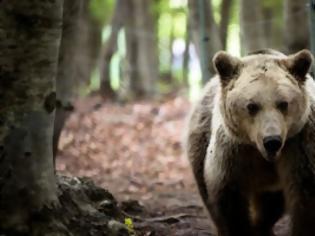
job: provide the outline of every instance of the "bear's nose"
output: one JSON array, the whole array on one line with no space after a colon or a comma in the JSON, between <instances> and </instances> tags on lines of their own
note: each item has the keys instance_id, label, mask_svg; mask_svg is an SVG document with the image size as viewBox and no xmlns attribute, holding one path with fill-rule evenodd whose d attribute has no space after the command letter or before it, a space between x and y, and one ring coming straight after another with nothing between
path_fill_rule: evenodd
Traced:
<instances>
[{"instance_id":1,"label":"bear's nose","mask_svg":"<svg viewBox=\"0 0 315 236\"><path fill-rule=\"evenodd\" d=\"M269 155L273 155L281 148L282 144L282 140L280 136L268 136L263 139L263 144L265 148Z\"/></svg>"}]
</instances>

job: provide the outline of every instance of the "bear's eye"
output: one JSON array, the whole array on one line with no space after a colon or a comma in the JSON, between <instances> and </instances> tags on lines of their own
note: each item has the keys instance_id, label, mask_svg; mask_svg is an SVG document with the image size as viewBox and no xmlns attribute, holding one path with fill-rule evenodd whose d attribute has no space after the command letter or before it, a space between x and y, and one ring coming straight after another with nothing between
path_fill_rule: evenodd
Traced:
<instances>
[{"instance_id":1,"label":"bear's eye","mask_svg":"<svg viewBox=\"0 0 315 236\"><path fill-rule=\"evenodd\" d=\"M260 106L258 104L254 103L250 103L247 105L247 109L250 115L255 116L253 115L257 114L260 109Z\"/></svg>"},{"instance_id":2,"label":"bear's eye","mask_svg":"<svg viewBox=\"0 0 315 236\"><path fill-rule=\"evenodd\" d=\"M288 102L284 101L281 101L277 103L277 109L281 111L282 112L286 112L288 109Z\"/></svg>"}]
</instances>

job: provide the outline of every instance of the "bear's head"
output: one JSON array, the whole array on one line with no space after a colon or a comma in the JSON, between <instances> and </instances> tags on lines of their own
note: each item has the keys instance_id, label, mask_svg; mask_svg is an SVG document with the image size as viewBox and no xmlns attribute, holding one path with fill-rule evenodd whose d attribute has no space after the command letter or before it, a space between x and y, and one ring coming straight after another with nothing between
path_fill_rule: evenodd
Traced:
<instances>
[{"instance_id":1,"label":"bear's head","mask_svg":"<svg viewBox=\"0 0 315 236\"><path fill-rule=\"evenodd\" d=\"M258 54L252 54L242 58L234 57L222 51L217 53L213 59L214 66L220 79L221 88L220 111L224 121L225 127L230 135L243 143L255 145L265 159L272 161L278 157L287 139L299 133L307 121L310 110L310 104L309 97L306 91L306 81L311 78L308 73L313 60L312 54L307 50L302 50L295 54L288 56L276 51L258 52Z\"/></svg>"}]
</instances>

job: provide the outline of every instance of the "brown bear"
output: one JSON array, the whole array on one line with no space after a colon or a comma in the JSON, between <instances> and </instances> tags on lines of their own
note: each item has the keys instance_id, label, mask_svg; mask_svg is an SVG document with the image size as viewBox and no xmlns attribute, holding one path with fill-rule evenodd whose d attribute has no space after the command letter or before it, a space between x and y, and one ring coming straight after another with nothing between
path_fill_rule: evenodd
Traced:
<instances>
[{"instance_id":1,"label":"brown bear","mask_svg":"<svg viewBox=\"0 0 315 236\"><path fill-rule=\"evenodd\" d=\"M217 235L224 236L267 236L274 235L272 229L275 222L287 211L291 217L290 236L315 236L315 83L308 73L313 61L311 53L307 50L302 50L295 54L287 56L279 52L267 49L258 51L241 58L234 57L222 51L214 56L213 63L217 73L206 85L203 94L192 111L189 120L188 130L185 140L186 153L188 157L203 201L217 229Z\"/></svg>"}]
</instances>

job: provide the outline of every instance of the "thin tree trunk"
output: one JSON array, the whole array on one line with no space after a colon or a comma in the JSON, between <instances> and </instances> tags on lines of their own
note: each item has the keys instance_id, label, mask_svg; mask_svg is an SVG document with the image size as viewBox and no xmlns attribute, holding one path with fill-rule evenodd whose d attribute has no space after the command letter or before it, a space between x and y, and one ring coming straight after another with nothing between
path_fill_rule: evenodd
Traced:
<instances>
[{"instance_id":1,"label":"thin tree trunk","mask_svg":"<svg viewBox=\"0 0 315 236\"><path fill-rule=\"evenodd\" d=\"M0 165L0 231L10 230L12 235L46 235L33 226L35 217L41 217L40 212L58 203L54 173L53 163L52 144L54 113L56 93L54 88L57 66L58 50L60 42L62 17L62 0L39 1L19 0L3 0L0 4L0 90L1 97L0 102L0 148L1 152ZM47 219L41 218L44 225ZM48 223L45 228L49 227Z\"/></svg>"},{"instance_id":2,"label":"thin tree trunk","mask_svg":"<svg viewBox=\"0 0 315 236\"><path fill-rule=\"evenodd\" d=\"M78 40L78 46L79 50L77 50L75 58L74 58L76 66L75 67L75 77L80 86L86 86L90 84L92 72L97 68L98 63L102 44L101 40L102 32L102 24L91 14L90 5L90 0L83 0L82 13L79 20L79 29L80 33L76 40Z\"/></svg>"},{"instance_id":3,"label":"thin tree trunk","mask_svg":"<svg viewBox=\"0 0 315 236\"><path fill-rule=\"evenodd\" d=\"M135 3L136 29L138 40L138 62L137 69L139 72L143 94L146 97L152 97L155 93L155 85L158 79L158 66L157 45L157 41L156 32L153 12L150 7L154 0L134 0Z\"/></svg>"},{"instance_id":4,"label":"thin tree trunk","mask_svg":"<svg viewBox=\"0 0 315 236\"><path fill-rule=\"evenodd\" d=\"M127 100L154 96L155 92L155 87L158 77L158 62L155 23L153 13L150 8L151 1L145 0L129 0L127 8L128 10L125 17L128 19L125 24L126 30L126 37L127 53L125 75L122 88L120 92L120 96L123 100Z\"/></svg>"},{"instance_id":5,"label":"thin tree trunk","mask_svg":"<svg viewBox=\"0 0 315 236\"><path fill-rule=\"evenodd\" d=\"M115 96L115 92L112 88L110 82L110 63L113 56L117 50L117 46L118 34L120 30L123 26L125 20L124 18L126 11L126 0L117 0L115 8L111 22L111 33L109 38L105 44L102 52L100 64L101 81L100 86L100 91L101 95L105 98L113 99Z\"/></svg>"},{"instance_id":6,"label":"thin tree trunk","mask_svg":"<svg viewBox=\"0 0 315 236\"><path fill-rule=\"evenodd\" d=\"M220 10L221 14L220 29L220 37L223 49L226 49L227 42L228 28L231 16L231 7L232 9L233 0L222 0L221 4L221 8Z\"/></svg>"},{"instance_id":7,"label":"thin tree trunk","mask_svg":"<svg viewBox=\"0 0 315 236\"><path fill-rule=\"evenodd\" d=\"M307 17L308 12L306 8L307 0L284 0L284 12L285 30L284 28L285 36L285 45L287 49L287 53L294 53L301 49L308 48L310 43L309 40L310 36L309 29L309 20L308 15Z\"/></svg>"},{"instance_id":8,"label":"thin tree trunk","mask_svg":"<svg viewBox=\"0 0 315 236\"><path fill-rule=\"evenodd\" d=\"M280 1L275 1L271 2L267 3L269 4L264 3L262 8L263 16L263 21L262 26L264 29L265 38L267 47L275 49L284 52L285 50L283 43L283 30L284 26L283 21L283 3Z\"/></svg>"},{"instance_id":9,"label":"thin tree trunk","mask_svg":"<svg viewBox=\"0 0 315 236\"><path fill-rule=\"evenodd\" d=\"M77 81L75 77L75 61L74 59L78 48L79 28L79 19L82 7L82 0L78 0L74 1L70 0L64 0L63 25L63 30L60 48L58 71L56 83L57 93L57 104L55 124L53 140L53 149L54 157L56 156L58 148L59 138L65 122L68 117L73 109L73 100L75 96L75 92L77 88Z\"/></svg>"},{"instance_id":10,"label":"thin tree trunk","mask_svg":"<svg viewBox=\"0 0 315 236\"><path fill-rule=\"evenodd\" d=\"M215 22L212 11L212 6L211 1L206 0L202 0L203 9L199 7L200 1L198 0L188 0L189 14L189 20L190 18L192 40L195 46L197 53L202 62L203 56L202 52L204 51L203 48L204 47L206 51L207 60L210 60L216 52L222 48L221 40L220 39L218 27ZM201 29L203 24L201 21L201 13L206 17L205 18L205 29ZM205 30L205 38L201 39L201 34L202 30ZM210 72L214 74L214 68L210 65ZM207 61L204 63L208 65L211 63ZM205 44L201 46L201 42ZM201 10L205 11L202 13Z\"/></svg>"},{"instance_id":11,"label":"thin tree trunk","mask_svg":"<svg viewBox=\"0 0 315 236\"><path fill-rule=\"evenodd\" d=\"M126 46L127 52L126 59L124 67L123 79L122 79L119 94L120 100L130 100L134 98L135 94L140 98L144 92L142 88L139 72L137 69L138 61L138 41L136 29L136 18L135 5L134 0L128 0L126 3L126 7L128 10L125 17L128 19L125 23L126 39Z\"/></svg>"},{"instance_id":12,"label":"thin tree trunk","mask_svg":"<svg viewBox=\"0 0 315 236\"><path fill-rule=\"evenodd\" d=\"M190 56L189 51L190 47L191 35L190 22L188 18L187 17L186 26L185 43L185 48L183 56L183 67L182 65L183 71L183 78L184 86L187 87L189 86L188 76L189 66L189 62Z\"/></svg>"},{"instance_id":13,"label":"thin tree trunk","mask_svg":"<svg viewBox=\"0 0 315 236\"><path fill-rule=\"evenodd\" d=\"M241 34L241 38L243 53L246 54L249 52L260 49L266 47L265 35L264 31L261 1L259 0L241 0L240 12Z\"/></svg>"},{"instance_id":14,"label":"thin tree trunk","mask_svg":"<svg viewBox=\"0 0 315 236\"><path fill-rule=\"evenodd\" d=\"M171 22L170 20L171 28L169 38L169 47L170 59L169 63L170 67L169 74L170 79L172 80L173 76L173 65L174 57L173 50L173 46L175 35L174 19L174 15L172 12L171 17Z\"/></svg>"},{"instance_id":15,"label":"thin tree trunk","mask_svg":"<svg viewBox=\"0 0 315 236\"><path fill-rule=\"evenodd\" d=\"M262 11L263 13L263 19L264 23L263 24L264 32L266 40L266 45L268 45L268 47L274 48L273 36L274 30L274 25L272 21L269 19L273 19L274 15L272 9L269 7L263 7Z\"/></svg>"}]
</instances>

